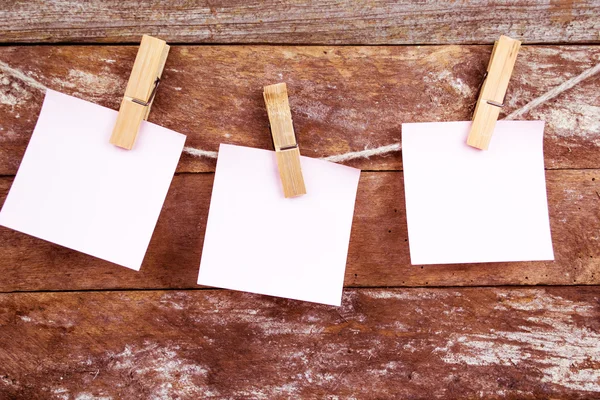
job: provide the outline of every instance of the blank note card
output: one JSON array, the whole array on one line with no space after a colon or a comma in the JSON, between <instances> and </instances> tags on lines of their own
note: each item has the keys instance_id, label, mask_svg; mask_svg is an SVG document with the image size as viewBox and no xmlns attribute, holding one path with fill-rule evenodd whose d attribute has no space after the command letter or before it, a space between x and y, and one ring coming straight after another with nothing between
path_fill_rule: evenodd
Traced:
<instances>
[{"instance_id":1,"label":"blank note card","mask_svg":"<svg viewBox=\"0 0 600 400\"><path fill-rule=\"evenodd\" d=\"M134 148L128 151L110 144L109 140L117 115L116 111L60 93L48 89L38 121L17 174L0 214L0 225L133 269L139 270L165 198L185 141L185 136L150 123L143 122Z\"/></svg>"},{"instance_id":2,"label":"blank note card","mask_svg":"<svg viewBox=\"0 0 600 400\"><path fill-rule=\"evenodd\" d=\"M544 121L498 121L489 150L484 151L473 148L466 144L471 122L411 123L402 125L402 145L407 218L411 264L430 264L549 260L554 260L548 213L543 152L543 137Z\"/></svg>"},{"instance_id":3,"label":"blank note card","mask_svg":"<svg viewBox=\"0 0 600 400\"><path fill-rule=\"evenodd\" d=\"M301 157L301 163L307 194L296 198L284 198L274 151L221 144L219 152L199 274L198 284L340 306L347 254L360 170L316 159Z\"/></svg>"}]
</instances>

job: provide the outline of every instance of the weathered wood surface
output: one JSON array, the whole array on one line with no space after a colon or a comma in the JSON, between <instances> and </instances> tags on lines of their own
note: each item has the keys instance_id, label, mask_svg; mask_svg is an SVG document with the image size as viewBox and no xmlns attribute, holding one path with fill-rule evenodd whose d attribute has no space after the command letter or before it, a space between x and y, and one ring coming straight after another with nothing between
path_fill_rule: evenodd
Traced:
<instances>
[{"instance_id":1,"label":"weathered wood surface","mask_svg":"<svg viewBox=\"0 0 600 400\"><path fill-rule=\"evenodd\" d=\"M471 120L478 90L492 50L491 46L351 47L211 46L174 46L171 50L150 117L151 121L188 135L187 146L213 151L223 142L270 149L272 145L262 93L263 86L283 81L287 82L297 137L304 156L322 157L401 142L401 122ZM16 172L34 126L42 103L44 87L64 92L118 110L137 50L137 46L32 46L28 47L0 47L0 174L10 175ZM545 152L546 168L600 168L600 75L596 75L531 112L524 119L546 119ZM552 88L598 63L600 59L600 46L524 46L519 54L506 99L505 115ZM402 168L400 151L390 155L352 161L347 164L368 170L398 170ZM178 172L205 172L214 170L215 160L183 154Z\"/></svg>"},{"instance_id":2,"label":"weathered wood surface","mask_svg":"<svg viewBox=\"0 0 600 400\"><path fill-rule=\"evenodd\" d=\"M151 290L195 288L213 180L214 159L183 155L140 273L0 227L0 399L116 399L361 398L523 398L600 399L600 286L529 288L380 288L403 286L600 285L600 76L595 76L528 114L525 118L546 120L545 155L551 224L556 261L411 267L409 259L403 183L401 152L346 163L367 170L361 177L345 278L346 291L340 308L221 290ZM215 152L221 142L271 149L271 144L261 87L287 81L298 140L304 156L323 157L401 142L401 122L470 120L492 46L438 46L442 44L490 44L501 34L544 46L524 46L519 54L502 115L506 114L600 61L600 1L455 1L285 2L165 2L36 0L0 2L0 43L129 43L137 46L0 46L0 176L0 207L4 201L34 127L46 87L118 109L142 33L154 34L172 43L256 43L251 46L173 46L149 120L188 135L187 146ZM437 44L425 47L338 46L334 44ZM264 46L260 43L325 44L330 46Z\"/></svg>"},{"instance_id":3,"label":"weathered wood surface","mask_svg":"<svg viewBox=\"0 0 600 400\"><path fill-rule=\"evenodd\" d=\"M572 287L539 289L478 288L474 289L346 289L341 308L228 291L175 291L0 294L0 396L4 399L243 399L332 398L383 399L531 398L600 399L600 287Z\"/></svg>"},{"instance_id":4,"label":"weathered wood surface","mask_svg":"<svg viewBox=\"0 0 600 400\"><path fill-rule=\"evenodd\" d=\"M175 0L156 2L125 0L96 0L83 2L71 0L45 1L18 1L4 0L0 6L0 42L137 42L143 33L156 35L170 42L181 43L382 44L491 43L503 34L531 43L587 43L600 41L598 13L600 6L597 0L555 0L548 2L532 0L507 1L497 0L481 0L462 2L453 0L399 1L380 0L370 1L314 1L295 0L282 2L273 0L261 1L230 0L226 1L185 1Z\"/></svg>"},{"instance_id":5,"label":"weathered wood surface","mask_svg":"<svg viewBox=\"0 0 600 400\"><path fill-rule=\"evenodd\" d=\"M346 286L456 286L562 284L600 284L600 170L583 170L579 171L546 171L551 225L556 261L422 266L410 266L402 172L363 172L359 187L350 243L345 281ZM65 290L129 288L194 288L196 284L213 182L213 174L183 174L175 177L140 272L132 271L56 245L5 228L0 226L0 259L2 263L1 291ZM12 178L2 178L0 182L0 205L8 191Z\"/></svg>"}]
</instances>

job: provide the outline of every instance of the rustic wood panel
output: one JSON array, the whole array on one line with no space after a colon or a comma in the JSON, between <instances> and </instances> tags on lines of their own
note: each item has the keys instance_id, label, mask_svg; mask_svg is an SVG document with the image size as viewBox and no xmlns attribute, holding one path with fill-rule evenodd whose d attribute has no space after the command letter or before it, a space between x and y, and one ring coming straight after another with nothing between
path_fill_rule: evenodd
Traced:
<instances>
[{"instance_id":1,"label":"rustic wood panel","mask_svg":"<svg viewBox=\"0 0 600 400\"><path fill-rule=\"evenodd\" d=\"M411 266L409 260L400 152L346 163L367 170L361 177L345 280L346 290L341 308L222 290L126 290L145 289L195 288L213 180L214 160L184 153L141 271L136 272L0 227L0 399L24 399L319 398L547 398L600 399L600 286L532 288L380 288L399 286L600 285L600 76L595 76L529 114L526 119L546 119L545 155L555 262ZM271 149L262 86L287 81L296 130L303 155L322 157L400 142L402 122L470 120L477 93L492 48L488 45L501 34L548 46L525 46L520 53L506 100L505 114L600 61L600 25L598 1L454 1L285 2L167 2L36 0L0 3L0 43L138 43L142 33L154 34L173 43L256 43L251 46L173 46L150 120L188 135L187 146L215 152L221 142ZM34 126L46 87L117 109L138 47L100 46L0 46L0 207L6 196ZM459 46L338 46L334 44L463 44ZM323 46L265 46L257 44L327 44Z\"/></svg>"},{"instance_id":2,"label":"rustic wood panel","mask_svg":"<svg viewBox=\"0 0 600 400\"><path fill-rule=\"evenodd\" d=\"M491 52L491 46L366 47L175 46L171 50L150 117L151 121L188 135L187 146L216 152L220 141L262 148L272 148L262 91L264 85L287 81L294 121L302 154L319 157L373 148L400 142L401 122L471 120L479 86ZM72 46L0 47L0 174L15 174L36 121L43 98L43 88L47 87L80 97L114 109L118 109L138 47ZM600 74L534 110L525 119L546 119L545 151L547 168L600 168ZM509 113L550 89L596 64L600 58L600 46L526 46L520 51L507 96L505 112ZM398 170L402 168L400 152L354 161L347 163L366 170ZM214 170L215 160L183 154L178 172L205 172Z\"/></svg>"},{"instance_id":3,"label":"rustic wood panel","mask_svg":"<svg viewBox=\"0 0 600 400\"><path fill-rule=\"evenodd\" d=\"M547 178L551 225L556 261L428 266L410 266L402 174L398 172L362 172L351 237L345 281L346 286L449 286L563 284L600 284L600 170L547 171ZM213 178L213 174L184 174L175 177L140 273L0 227L0 258L2 265L1 291L62 290L127 288L194 288L196 283L210 200ZM0 180L0 202L3 202L12 179L4 178Z\"/></svg>"},{"instance_id":4,"label":"rustic wood panel","mask_svg":"<svg viewBox=\"0 0 600 400\"><path fill-rule=\"evenodd\" d=\"M378 399L387 398L522 398L600 399L600 288L594 287L536 289L479 288L475 289L377 289L345 290L342 308L338 308L228 291L187 291L0 294L0 397L35 399L193 399L204 398L231 399L340 398Z\"/></svg>"},{"instance_id":5,"label":"rustic wood panel","mask_svg":"<svg viewBox=\"0 0 600 400\"><path fill-rule=\"evenodd\" d=\"M380 0L370 1L311 1L295 0L282 2L273 0L261 1L228 0L224 1L188 1L174 0L158 2L125 0L96 0L83 2L70 0L48 1L37 0L33 1L3 1L0 9L0 42L137 42L143 33L152 34L174 43L206 43L355 44L434 44L457 43L491 43L503 33L529 43L557 43L598 42L600 25L598 14L599 5L597 0L555 0L548 2L529 0L510 1L494 0L480 0L465 2L453 0L399 1Z\"/></svg>"}]
</instances>

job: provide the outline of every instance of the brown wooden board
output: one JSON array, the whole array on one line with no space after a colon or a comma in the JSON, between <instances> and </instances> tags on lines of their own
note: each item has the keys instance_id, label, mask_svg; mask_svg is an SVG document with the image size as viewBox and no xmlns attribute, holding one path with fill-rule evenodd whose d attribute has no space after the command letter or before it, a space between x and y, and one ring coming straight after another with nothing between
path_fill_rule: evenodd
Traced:
<instances>
[{"instance_id":1,"label":"brown wooden board","mask_svg":"<svg viewBox=\"0 0 600 400\"><path fill-rule=\"evenodd\" d=\"M475 289L353 289L344 291L342 308L331 307L230 291L175 291L0 294L0 397L4 399L291 399L385 399L400 398L423 399L511 398L600 399L600 290L597 286L538 289L479 288Z\"/></svg>"},{"instance_id":2,"label":"brown wooden board","mask_svg":"<svg viewBox=\"0 0 600 400\"><path fill-rule=\"evenodd\" d=\"M600 170L581 170L577 171L547 171L547 184L552 234L556 261L418 266L410 265L402 172L363 172L360 181L350 243L345 280L345 286L450 286L564 284L600 284ZM185 174L175 176L140 272L136 272L5 228L0 226L0 255L2 274L0 281L0 291L66 290L130 288L194 288L196 284L212 188L213 174ZM0 182L0 202L3 202L13 178L2 178Z\"/></svg>"},{"instance_id":3,"label":"brown wooden board","mask_svg":"<svg viewBox=\"0 0 600 400\"><path fill-rule=\"evenodd\" d=\"M532 0L507 1L495 0L483 0L460 2L450 0L400 1L379 0L371 1L315 1L295 0L282 2L273 0L261 1L234 0L202 2L173 0L157 2L142 2L130 0L98 0L79 2L69 0L4 1L0 7L0 42L105 42L138 42L142 34L151 34L174 43L214 43L401 44L491 43L503 33L529 43L587 43L600 41L598 12L599 6L597 0L554 0L547 2Z\"/></svg>"},{"instance_id":4,"label":"brown wooden board","mask_svg":"<svg viewBox=\"0 0 600 400\"><path fill-rule=\"evenodd\" d=\"M216 152L220 142L272 149L262 86L286 81L296 134L302 155L324 157L400 143L402 122L470 120L492 48L491 43L502 34L523 40L501 117L600 62L600 4L597 0L439 1L285 1L165 2L36 0L1 2L0 13L0 208L6 197L34 127L47 87L115 109L120 105L142 33L166 39L172 46L149 120L189 136L140 273L1 227L0 232L0 399L114 400L119 399L256 399L521 398L600 399L600 285L600 266L600 73L528 113L522 119L546 121L544 145L549 208L556 261L422 266L410 266L401 151L344 162L362 170L348 256L343 302L340 308L196 286L215 168L215 157L192 156L195 149ZM509 288L502 285L562 285L566 287Z\"/></svg>"},{"instance_id":5,"label":"brown wooden board","mask_svg":"<svg viewBox=\"0 0 600 400\"><path fill-rule=\"evenodd\" d=\"M402 122L471 120L479 88L492 50L491 46L362 47L205 46L173 46L148 120L188 135L186 146L217 152L220 142L273 149L262 92L263 86L283 81L287 83L297 139L303 156L321 157L378 147L400 142ZM15 174L42 106L45 86L118 110L137 51L137 46L34 46L30 47L0 47L0 175ZM547 168L600 168L600 73L529 113L523 119L545 119L545 156ZM570 78L595 65L600 58L600 46L524 46L519 53L514 73L509 85L503 116ZM399 151L388 155L351 161L346 163L365 170L398 170L403 168ZM178 172L205 172L214 170L215 160L183 153Z\"/></svg>"}]
</instances>

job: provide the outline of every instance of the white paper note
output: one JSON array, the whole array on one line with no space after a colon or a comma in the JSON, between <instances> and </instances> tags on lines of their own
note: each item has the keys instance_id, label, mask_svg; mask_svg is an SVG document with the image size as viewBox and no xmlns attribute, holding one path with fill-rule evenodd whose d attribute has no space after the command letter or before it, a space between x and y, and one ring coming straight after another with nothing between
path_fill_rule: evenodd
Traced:
<instances>
[{"instance_id":1,"label":"white paper note","mask_svg":"<svg viewBox=\"0 0 600 400\"><path fill-rule=\"evenodd\" d=\"M148 122L142 122L135 146L130 152L108 143L117 117L116 111L48 89L38 121L15 179L0 214L0 225L133 269L139 270L185 142L185 136Z\"/></svg>"},{"instance_id":2,"label":"white paper note","mask_svg":"<svg viewBox=\"0 0 600 400\"><path fill-rule=\"evenodd\" d=\"M316 159L301 157L301 163L307 194L296 198L284 198L274 152L265 150L221 144L217 164L198 282L205 285L340 306L346 261L360 170Z\"/></svg>"},{"instance_id":3,"label":"white paper note","mask_svg":"<svg viewBox=\"0 0 600 400\"><path fill-rule=\"evenodd\" d=\"M484 151L468 146L466 142L471 122L411 123L402 125L402 145L409 244L412 264L435 264L543 260L554 260L548 213L543 152L543 137L544 121L498 121L489 150Z\"/></svg>"}]
</instances>

